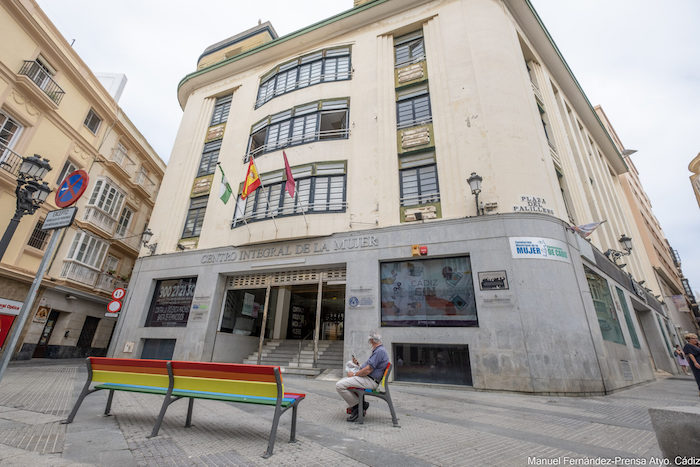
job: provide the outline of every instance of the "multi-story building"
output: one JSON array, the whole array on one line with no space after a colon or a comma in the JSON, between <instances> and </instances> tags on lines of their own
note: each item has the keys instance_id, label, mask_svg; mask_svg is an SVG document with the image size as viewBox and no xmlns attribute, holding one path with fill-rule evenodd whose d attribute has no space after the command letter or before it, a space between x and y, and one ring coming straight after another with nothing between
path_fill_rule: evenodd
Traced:
<instances>
[{"instance_id":1,"label":"multi-story building","mask_svg":"<svg viewBox=\"0 0 700 467\"><path fill-rule=\"evenodd\" d=\"M652 379L654 368L674 371L664 309L638 282L645 280L645 248L636 247L636 226L620 185L627 165L529 2L522 0L361 0L347 11L280 38L267 22L208 48L200 58L197 70L181 79L177 95L184 114L150 224L157 254L139 258L109 355L237 362L287 358L289 368L302 365L305 348L311 355L311 366L320 367L333 341L342 341L343 359L365 356L367 331L379 328L395 365L395 380L436 382L532 392L601 393ZM232 202L220 200L218 162L230 182L244 181L253 161L263 185L248 195L234 182ZM571 227L606 220L587 240Z\"/></svg>"},{"instance_id":2,"label":"multi-story building","mask_svg":"<svg viewBox=\"0 0 700 467\"><path fill-rule=\"evenodd\" d=\"M78 214L72 226L62 231L41 230L46 213L56 208L53 192L38 211L22 218L0 263L0 341L2 345L33 280L51 235L59 235L57 248L21 335L18 348L3 350L16 352L15 358L50 357L70 357L105 354L116 320L105 316L106 305L114 288L126 285L141 247L141 235L148 221L166 166L115 101L125 81L114 75L113 96L79 57L33 0L9 0L0 4L0 40L9 46L0 48L0 227L4 230L15 211L15 190L19 164L23 157L36 154L48 160L52 168L44 179L54 191L67 174L81 168L89 174L89 186L78 203Z\"/></svg>"},{"instance_id":3,"label":"multi-story building","mask_svg":"<svg viewBox=\"0 0 700 467\"><path fill-rule=\"evenodd\" d=\"M697 202L700 207L700 153L690 162L688 169L693 172L690 176L691 185L695 195Z\"/></svg>"},{"instance_id":4,"label":"multi-story building","mask_svg":"<svg viewBox=\"0 0 700 467\"><path fill-rule=\"evenodd\" d=\"M672 248L667 240L659 222L652 210L652 206L639 177L639 173L630 156L637 151L625 149L607 116L599 105L595 109L618 149L625 156L625 161L629 170L620 176L622 189L630 205L639 240L636 244L647 251L642 257L645 277L654 277L653 281L640 284L663 303L664 314L670 319L665 321L668 332L674 342L682 346L685 344L682 335L688 332L698 332L697 317L693 310L694 298L693 294L687 295L684 288L680 257L677 251Z\"/></svg>"}]
</instances>

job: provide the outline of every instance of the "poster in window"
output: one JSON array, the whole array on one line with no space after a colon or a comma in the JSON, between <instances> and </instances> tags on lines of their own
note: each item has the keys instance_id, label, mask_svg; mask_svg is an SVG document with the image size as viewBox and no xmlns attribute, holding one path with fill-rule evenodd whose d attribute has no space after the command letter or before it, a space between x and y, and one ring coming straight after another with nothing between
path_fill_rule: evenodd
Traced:
<instances>
[{"instance_id":1,"label":"poster in window","mask_svg":"<svg viewBox=\"0 0 700 467\"><path fill-rule=\"evenodd\" d=\"M192 278L187 278L157 281L153 298L145 326L148 327L185 327L187 323L196 285L197 277Z\"/></svg>"},{"instance_id":2,"label":"poster in window","mask_svg":"<svg viewBox=\"0 0 700 467\"><path fill-rule=\"evenodd\" d=\"M382 326L477 326L478 322L470 261L468 257L428 259L384 263L380 264L381 288Z\"/></svg>"}]
</instances>

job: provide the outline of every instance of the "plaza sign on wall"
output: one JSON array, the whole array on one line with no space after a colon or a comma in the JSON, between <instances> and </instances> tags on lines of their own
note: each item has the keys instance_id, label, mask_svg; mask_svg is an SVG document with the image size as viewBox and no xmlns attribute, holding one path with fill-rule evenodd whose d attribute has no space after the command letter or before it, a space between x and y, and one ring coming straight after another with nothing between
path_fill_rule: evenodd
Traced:
<instances>
[{"instance_id":1,"label":"plaza sign on wall","mask_svg":"<svg viewBox=\"0 0 700 467\"><path fill-rule=\"evenodd\" d=\"M546 238L534 237L509 237L510 245L513 259L540 259L570 262L567 244L558 240Z\"/></svg>"}]
</instances>

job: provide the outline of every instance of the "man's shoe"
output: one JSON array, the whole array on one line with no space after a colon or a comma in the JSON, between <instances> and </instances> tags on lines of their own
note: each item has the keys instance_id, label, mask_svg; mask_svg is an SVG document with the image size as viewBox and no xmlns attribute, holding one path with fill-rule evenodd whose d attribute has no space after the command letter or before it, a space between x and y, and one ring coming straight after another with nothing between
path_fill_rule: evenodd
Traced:
<instances>
[{"instance_id":1,"label":"man's shoe","mask_svg":"<svg viewBox=\"0 0 700 467\"><path fill-rule=\"evenodd\" d=\"M367 410L369 406L369 402L365 401L363 402L363 406L364 412L362 413L366 413Z\"/></svg>"},{"instance_id":2,"label":"man's shoe","mask_svg":"<svg viewBox=\"0 0 700 467\"><path fill-rule=\"evenodd\" d=\"M354 405L350 410L350 414L347 418L347 421L352 422L354 422L358 417L358 405Z\"/></svg>"}]
</instances>

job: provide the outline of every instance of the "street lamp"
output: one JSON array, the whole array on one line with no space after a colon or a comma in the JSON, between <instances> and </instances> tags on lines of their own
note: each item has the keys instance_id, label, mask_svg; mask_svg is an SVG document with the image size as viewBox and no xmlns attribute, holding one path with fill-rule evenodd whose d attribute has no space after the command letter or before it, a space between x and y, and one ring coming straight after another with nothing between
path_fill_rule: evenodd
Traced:
<instances>
[{"instance_id":1,"label":"street lamp","mask_svg":"<svg viewBox=\"0 0 700 467\"><path fill-rule=\"evenodd\" d=\"M623 233L618 240L622 244L624 251L620 251L612 249L608 249L604 254L616 264L617 264L617 260L623 256L630 255L632 248L632 239Z\"/></svg>"},{"instance_id":2,"label":"street lamp","mask_svg":"<svg viewBox=\"0 0 700 467\"><path fill-rule=\"evenodd\" d=\"M473 171L470 176L467 180L472 192L475 196L476 206L476 210L477 216L482 214L480 207L478 198L481 191L481 183L483 179L482 177L478 175Z\"/></svg>"},{"instance_id":3,"label":"street lamp","mask_svg":"<svg viewBox=\"0 0 700 467\"><path fill-rule=\"evenodd\" d=\"M21 164L20 164L16 190L16 211L7 228L0 242L0 260L1 260L11 240L22 217L26 214L33 215L36 211L45 201L52 190L42 179L51 169L49 161L38 156L38 155L24 157Z\"/></svg>"},{"instance_id":4,"label":"street lamp","mask_svg":"<svg viewBox=\"0 0 700 467\"><path fill-rule=\"evenodd\" d=\"M155 252L157 247L157 243L151 244L149 244L150 241L153 235L153 232L149 229L151 228L147 228L142 234L141 238L143 246L149 250L152 256Z\"/></svg>"}]
</instances>

